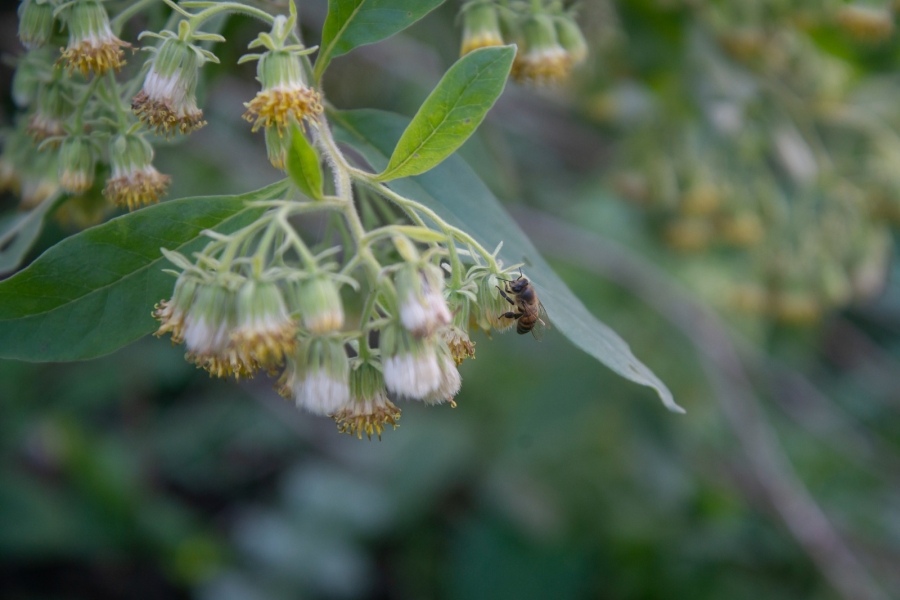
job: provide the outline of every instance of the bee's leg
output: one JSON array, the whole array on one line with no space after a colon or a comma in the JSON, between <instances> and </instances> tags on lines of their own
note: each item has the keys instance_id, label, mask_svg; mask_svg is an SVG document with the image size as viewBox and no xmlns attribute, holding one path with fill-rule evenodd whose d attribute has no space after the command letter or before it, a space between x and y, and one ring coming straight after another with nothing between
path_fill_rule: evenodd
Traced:
<instances>
[{"instance_id":1,"label":"bee's leg","mask_svg":"<svg viewBox=\"0 0 900 600\"><path fill-rule=\"evenodd\" d=\"M505 293L505 291L498 286L496 286L498 290L499 290L502 297L510 304L514 306L515 306L515 302Z\"/></svg>"},{"instance_id":2,"label":"bee's leg","mask_svg":"<svg viewBox=\"0 0 900 600\"><path fill-rule=\"evenodd\" d=\"M518 313L510 312L506 312L508 313L501 314L500 317L502 318L517 319L523 316L525 314L520 312Z\"/></svg>"}]
</instances>

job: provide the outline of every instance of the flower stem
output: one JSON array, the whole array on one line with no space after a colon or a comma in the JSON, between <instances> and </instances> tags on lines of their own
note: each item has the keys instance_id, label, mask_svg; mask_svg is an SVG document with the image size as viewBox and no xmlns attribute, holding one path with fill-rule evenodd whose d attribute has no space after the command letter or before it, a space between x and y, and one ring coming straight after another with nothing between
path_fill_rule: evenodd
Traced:
<instances>
[{"instance_id":1,"label":"flower stem","mask_svg":"<svg viewBox=\"0 0 900 600\"><path fill-rule=\"evenodd\" d=\"M110 24L113 31L116 36L121 35L121 30L124 25L130 18L156 1L157 0L138 0L124 9L112 19L111 18Z\"/></svg>"}]
</instances>

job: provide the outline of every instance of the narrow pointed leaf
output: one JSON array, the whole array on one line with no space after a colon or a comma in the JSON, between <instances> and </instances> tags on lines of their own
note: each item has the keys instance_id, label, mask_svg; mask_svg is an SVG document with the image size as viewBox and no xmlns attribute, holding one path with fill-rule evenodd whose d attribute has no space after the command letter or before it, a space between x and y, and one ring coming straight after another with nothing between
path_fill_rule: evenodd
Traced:
<instances>
[{"instance_id":1,"label":"narrow pointed leaf","mask_svg":"<svg viewBox=\"0 0 900 600\"><path fill-rule=\"evenodd\" d=\"M332 58L345 54L357 47L377 42L393 35L411 25L441 4L445 0L328 0L328 13L324 24L320 49L315 66L315 78L317 82Z\"/></svg>"},{"instance_id":2,"label":"narrow pointed leaf","mask_svg":"<svg viewBox=\"0 0 900 600\"><path fill-rule=\"evenodd\" d=\"M0 221L0 276L13 272L20 265L31 248L43 228L45 218L58 203L61 196L57 195L46 199L37 206L28 212L10 215Z\"/></svg>"},{"instance_id":3,"label":"narrow pointed leaf","mask_svg":"<svg viewBox=\"0 0 900 600\"><path fill-rule=\"evenodd\" d=\"M161 254L161 246L187 255L202 248L209 240L200 233L206 228L228 233L250 223L266 209L246 207L248 201L274 199L286 193L287 183L283 181L244 195L188 198L168 202L119 217L68 238L48 250L25 269L0 284L0 357L32 361L65 361L91 358L107 354L155 330L157 324L150 314L155 303L171 296L175 278L161 270L172 266Z\"/></svg>"},{"instance_id":4,"label":"narrow pointed leaf","mask_svg":"<svg viewBox=\"0 0 900 600\"><path fill-rule=\"evenodd\" d=\"M309 142L299 127L293 126L291 133L291 145L289 149L286 164L286 169L292 181L303 194L314 199L322 199L323 176L319 156L316 150Z\"/></svg>"},{"instance_id":5,"label":"narrow pointed leaf","mask_svg":"<svg viewBox=\"0 0 900 600\"><path fill-rule=\"evenodd\" d=\"M402 135L394 150L387 167L378 178L383 181L421 174L434 167L450 155L466 141L480 124L503 90L516 52L514 45L479 49L467 54L456 62L447 72L426 100Z\"/></svg>"},{"instance_id":6,"label":"narrow pointed leaf","mask_svg":"<svg viewBox=\"0 0 900 600\"><path fill-rule=\"evenodd\" d=\"M423 203L453 225L463 229L472 235L486 248L493 249L502 241L503 245L499 256L505 264L526 263L525 271L534 285L554 327L576 345L625 378L655 389L666 407L675 412L683 412L663 382L647 367L634 356L629 347L614 331L594 317L568 288L541 256L530 241L471 168L459 156L451 156L439 166L420 176L391 182L391 187L399 193ZM388 155L408 123L406 118L388 113L370 110L341 112L333 116L338 140L351 146L361 153L374 169L382 168L388 161Z\"/></svg>"}]
</instances>

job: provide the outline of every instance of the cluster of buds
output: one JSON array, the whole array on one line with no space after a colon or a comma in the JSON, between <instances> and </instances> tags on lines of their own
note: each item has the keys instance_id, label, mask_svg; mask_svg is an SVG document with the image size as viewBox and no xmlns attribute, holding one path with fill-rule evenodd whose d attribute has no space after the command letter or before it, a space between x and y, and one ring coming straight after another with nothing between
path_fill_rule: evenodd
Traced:
<instances>
[{"instance_id":1,"label":"cluster of buds","mask_svg":"<svg viewBox=\"0 0 900 600\"><path fill-rule=\"evenodd\" d=\"M430 405L453 402L462 385L458 365L474 355L474 345L469 336L469 328L504 329L515 321L501 316L509 310L497 287L500 274L486 265L473 265L463 277L461 270L448 290L447 273L433 247L421 255L413 242L399 233L391 238L402 260L382 269L369 288L359 329L347 330L341 287L345 283L358 290L360 286L353 278L335 272L336 264L321 265L297 236L292 238L302 247L303 266L288 266L281 252L285 246L268 245L291 225L275 213L287 214L299 202L286 202L262 219L229 236L216 236L193 263L177 253L165 252L170 261L180 269L171 299L159 302L153 315L161 322L156 335L171 334L172 342L185 344L187 360L217 377L250 377L261 371L277 377L276 391L310 413L333 418L341 432L362 437L381 436L386 427L396 427L402 411L394 402L413 399ZM271 262L258 262L271 255Z\"/></svg>"},{"instance_id":2,"label":"cluster of buds","mask_svg":"<svg viewBox=\"0 0 900 600\"><path fill-rule=\"evenodd\" d=\"M571 14L564 13L555 5L538 10L530 9L522 15L507 6L498 6L491 0L472 0L463 6L463 26L462 55L482 47L502 45L506 42L515 42L519 47L511 74L516 80L537 85L550 85L562 82L569 78L573 67L585 61L589 52L584 35Z\"/></svg>"},{"instance_id":3,"label":"cluster of buds","mask_svg":"<svg viewBox=\"0 0 900 600\"><path fill-rule=\"evenodd\" d=\"M169 178L157 172L152 165L153 149L134 129L121 102L121 86L112 78L99 78L105 73L119 70L123 64L123 49L130 46L115 35L105 7L97 0L76 0L60 3L44 0L25 0L19 7L19 38L29 52L18 58L13 84L13 98L17 107L25 111L14 131L5 135L0 163L2 186L20 193L22 208L28 209L61 191L73 196L56 213L61 220L74 224L93 224L103 217L111 206L104 196L114 204L131 210L158 201L168 185ZM190 106L196 81L196 60L192 78L182 77L169 89ZM112 168L103 195L91 192L99 162L108 162ZM58 51L52 45L62 32L68 33L68 46ZM178 114L186 119L195 117L189 110ZM119 116L118 123L111 120L110 115ZM59 68L62 62L69 68Z\"/></svg>"}]
</instances>

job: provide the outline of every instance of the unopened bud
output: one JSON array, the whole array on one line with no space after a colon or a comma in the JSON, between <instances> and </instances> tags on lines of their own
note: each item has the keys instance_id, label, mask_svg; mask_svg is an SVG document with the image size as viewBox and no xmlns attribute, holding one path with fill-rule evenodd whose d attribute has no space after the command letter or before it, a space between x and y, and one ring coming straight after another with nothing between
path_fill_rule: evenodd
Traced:
<instances>
[{"instance_id":1,"label":"unopened bud","mask_svg":"<svg viewBox=\"0 0 900 600\"><path fill-rule=\"evenodd\" d=\"M475 3L467 7L463 15L463 33L461 57L478 48L504 45L496 8L491 1Z\"/></svg>"},{"instance_id":2,"label":"unopened bud","mask_svg":"<svg viewBox=\"0 0 900 600\"><path fill-rule=\"evenodd\" d=\"M60 149L59 168L59 182L64 190L73 194L83 193L92 187L94 180L95 158L94 148L90 140L84 136L68 136L63 142Z\"/></svg>"},{"instance_id":3,"label":"unopened bud","mask_svg":"<svg viewBox=\"0 0 900 600\"><path fill-rule=\"evenodd\" d=\"M48 0L23 0L18 10L19 22L18 36L23 45L30 50L46 45L54 32L53 6Z\"/></svg>"},{"instance_id":4,"label":"unopened bud","mask_svg":"<svg viewBox=\"0 0 900 600\"><path fill-rule=\"evenodd\" d=\"M338 287L330 277L324 274L317 274L302 282L299 289L298 298L303 327L315 334L325 334L342 330L344 323L344 311Z\"/></svg>"}]
</instances>

